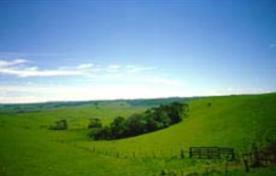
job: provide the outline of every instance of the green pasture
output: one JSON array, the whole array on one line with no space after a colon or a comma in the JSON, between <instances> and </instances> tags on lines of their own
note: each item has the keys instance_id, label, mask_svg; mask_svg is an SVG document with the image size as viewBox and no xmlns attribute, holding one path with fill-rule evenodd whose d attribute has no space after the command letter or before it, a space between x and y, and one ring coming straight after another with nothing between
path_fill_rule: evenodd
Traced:
<instances>
[{"instance_id":1,"label":"green pasture","mask_svg":"<svg viewBox=\"0 0 276 176\"><path fill-rule=\"evenodd\" d=\"M0 176L29 176L33 175L42 176L94 176L115 175L146 176L159 175L163 172L173 172L178 175L198 174L214 170L213 175L224 175L225 161L189 160L187 152L190 146L210 146L233 147L238 154L249 150L253 142L261 146L265 144L265 138L275 135L276 127L276 94L264 94L262 95L249 95L199 98L189 101L189 110L188 117L178 124L162 130L130 138L108 141L93 141L86 135L90 132L87 128L90 118L101 118L104 124L108 124L117 116L127 117L131 114L145 111L150 105L133 105L127 101L106 103L95 106L93 103L76 106L63 107L30 112L19 112L7 111L0 112ZM67 119L70 129L63 131L48 130L49 125L60 119ZM249 175L275 175L276 171L274 167L253 170ZM234 164L229 169L229 175L244 175L243 167ZM180 150L184 150L185 158L180 160Z\"/></svg>"}]
</instances>

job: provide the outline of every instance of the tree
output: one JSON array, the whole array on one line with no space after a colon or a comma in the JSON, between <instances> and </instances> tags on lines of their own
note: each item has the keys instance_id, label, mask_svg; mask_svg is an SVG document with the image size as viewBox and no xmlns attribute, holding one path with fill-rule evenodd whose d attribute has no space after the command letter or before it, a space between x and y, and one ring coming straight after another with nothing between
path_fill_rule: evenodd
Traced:
<instances>
[{"instance_id":1,"label":"tree","mask_svg":"<svg viewBox=\"0 0 276 176\"><path fill-rule=\"evenodd\" d=\"M160 123L157 128L159 129L160 128L168 127L171 123L172 122L169 116L167 111L166 110L166 106L161 105L160 107L156 108L154 108L151 114L151 118L152 118L156 121Z\"/></svg>"},{"instance_id":2,"label":"tree","mask_svg":"<svg viewBox=\"0 0 276 176\"><path fill-rule=\"evenodd\" d=\"M161 123L157 121L152 118L148 118L147 120L146 127L147 130L145 131L149 132L157 130L162 128L162 124Z\"/></svg>"},{"instance_id":3,"label":"tree","mask_svg":"<svg viewBox=\"0 0 276 176\"><path fill-rule=\"evenodd\" d=\"M101 123L100 119L96 118L92 118L92 120L91 118L88 126L88 128L101 128L102 127L102 123Z\"/></svg>"},{"instance_id":4,"label":"tree","mask_svg":"<svg viewBox=\"0 0 276 176\"><path fill-rule=\"evenodd\" d=\"M166 111L172 122L172 124L179 122L183 119L182 118L181 116L185 109L186 111L187 109L187 104L183 104L178 102L173 102L173 103L164 107L165 110L166 108Z\"/></svg>"},{"instance_id":5,"label":"tree","mask_svg":"<svg viewBox=\"0 0 276 176\"><path fill-rule=\"evenodd\" d=\"M143 114L139 114L137 113L132 115L127 119L126 123L127 127L127 136L132 136L140 134L145 132L146 130L146 123L147 123L145 119L143 118Z\"/></svg>"},{"instance_id":6,"label":"tree","mask_svg":"<svg viewBox=\"0 0 276 176\"><path fill-rule=\"evenodd\" d=\"M119 138L123 137L125 133L127 128L126 125L126 121L123 117L119 116L117 117L116 117L113 121L110 126L111 130L112 138Z\"/></svg>"},{"instance_id":7,"label":"tree","mask_svg":"<svg viewBox=\"0 0 276 176\"><path fill-rule=\"evenodd\" d=\"M96 128L92 129L92 130L89 135L89 136L95 140L107 139L111 139L111 131L109 127L102 127L100 128Z\"/></svg>"},{"instance_id":8,"label":"tree","mask_svg":"<svg viewBox=\"0 0 276 176\"><path fill-rule=\"evenodd\" d=\"M64 130L68 129L68 125L66 120L58 120L60 121L56 121L54 125L50 125L49 129L54 130Z\"/></svg>"},{"instance_id":9,"label":"tree","mask_svg":"<svg viewBox=\"0 0 276 176\"><path fill-rule=\"evenodd\" d=\"M171 120L170 125L176 123L180 122L182 119L182 118L187 116L187 112L189 111L189 107L188 104L177 102L173 102L173 103L166 105L162 105L156 109L160 110L158 111L164 112L169 116L170 120Z\"/></svg>"}]
</instances>

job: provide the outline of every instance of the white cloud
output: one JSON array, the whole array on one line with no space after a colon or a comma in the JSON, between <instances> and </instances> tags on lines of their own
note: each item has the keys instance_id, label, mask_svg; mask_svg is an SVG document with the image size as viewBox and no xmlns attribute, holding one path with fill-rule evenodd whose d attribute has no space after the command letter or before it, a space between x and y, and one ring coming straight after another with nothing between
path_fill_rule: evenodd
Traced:
<instances>
[{"instance_id":1,"label":"white cloud","mask_svg":"<svg viewBox=\"0 0 276 176\"><path fill-rule=\"evenodd\" d=\"M67 76L82 75L85 73L76 68L72 69L64 69L60 68L56 69L47 69L43 70L39 68L36 66L28 66L24 63L27 63L27 60L19 59L15 60L9 61L4 60L0 60L0 74L13 75L19 77L43 77L62 76Z\"/></svg>"},{"instance_id":2,"label":"white cloud","mask_svg":"<svg viewBox=\"0 0 276 176\"><path fill-rule=\"evenodd\" d=\"M121 71L122 67L121 65L113 64L112 65L108 65L106 69L106 72L111 73L117 73Z\"/></svg>"},{"instance_id":3,"label":"white cloud","mask_svg":"<svg viewBox=\"0 0 276 176\"><path fill-rule=\"evenodd\" d=\"M108 65L108 69L117 69L122 68L120 67L122 66L118 65L114 64L116 65Z\"/></svg>"},{"instance_id":4,"label":"white cloud","mask_svg":"<svg viewBox=\"0 0 276 176\"><path fill-rule=\"evenodd\" d=\"M19 103L34 102L57 101L84 100L107 99L118 99L125 98L123 99L145 98L149 98L166 97L183 95L184 90L178 87L173 88L171 87L158 85L154 86L145 84L133 84L129 85L123 84L113 84L108 86L104 85L76 86L52 85L32 85L0 86L0 92L2 92L0 96L0 103ZM17 95L12 97L11 94Z\"/></svg>"},{"instance_id":5,"label":"white cloud","mask_svg":"<svg viewBox=\"0 0 276 176\"><path fill-rule=\"evenodd\" d=\"M76 67L79 69L89 69L93 67L95 65L93 64L82 64Z\"/></svg>"},{"instance_id":6,"label":"white cloud","mask_svg":"<svg viewBox=\"0 0 276 176\"><path fill-rule=\"evenodd\" d=\"M137 98L150 98L176 96L190 95L188 91L184 92L186 90L181 80L174 79L160 75L156 72L149 72L157 67L150 67L134 65L121 65L117 64L107 65L96 65L91 63L87 63L74 66L66 66L58 67L55 69L42 69L35 65L30 65L31 62L24 60L14 60L12 61L0 60L0 75L11 75L22 78L29 77L44 77L67 76L82 76L82 79L77 78L72 79L70 83L64 84L61 80L61 82L44 83L38 83L34 82L21 85L0 85L0 103L17 103L36 102L55 101L78 100L107 99L113 99L124 98L128 99Z\"/></svg>"},{"instance_id":7,"label":"white cloud","mask_svg":"<svg viewBox=\"0 0 276 176\"><path fill-rule=\"evenodd\" d=\"M119 99L150 98L169 97L180 96L184 97L199 96L209 96L252 93L250 94L259 93L266 93L272 91L265 89L236 88L223 89L219 88L211 90L209 89L197 88L185 86L179 81L174 82L160 81L157 79L150 83L146 79L146 82L128 83L114 83L104 84L68 85L62 85L62 82L58 85L50 84L44 85L32 83L27 84L23 85L0 85L0 103L16 103L56 101L68 101L110 99Z\"/></svg>"},{"instance_id":8,"label":"white cloud","mask_svg":"<svg viewBox=\"0 0 276 176\"><path fill-rule=\"evenodd\" d=\"M28 62L27 61L23 59L17 59L12 61L0 60L0 69L3 68L12 66L24 63Z\"/></svg>"},{"instance_id":9,"label":"white cloud","mask_svg":"<svg viewBox=\"0 0 276 176\"><path fill-rule=\"evenodd\" d=\"M19 77L43 77L66 76L92 76L96 74L97 73L101 75L104 74L118 73L131 72L140 72L150 70L154 68L152 67L137 66L133 65L131 66L111 65L105 66L95 65L91 63L80 64L80 65L73 67L64 66L56 68L57 69L40 69L39 67L35 66L30 66L26 65L27 61L28 60L19 59L10 61L4 60L0 60L0 74L13 75Z\"/></svg>"},{"instance_id":10,"label":"white cloud","mask_svg":"<svg viewBox=\"0 0 276 176\"><path fill-rule=\"evenodd\" d=\"M141 66L131 65L127 65L126 68L127 71L131 73L145 71L154 70L158 68L156 67L149 67Z\"/></svg>"},{"instance_id":11,"label":"white cloud","mask_svg":"<svg viewBox=\"0 0 276 176\"><path fill-rule=\"evenodd\" d=\"M39 70L35 67L30 67L32 68L16 69L11 68L13 69L8 68L2 69L1 68L0 73L5 74L14 75L20 77L44 77L61 76L67 76L82 75L83 73L78 71L70 70Z\"/></svg>"}]
</instances>

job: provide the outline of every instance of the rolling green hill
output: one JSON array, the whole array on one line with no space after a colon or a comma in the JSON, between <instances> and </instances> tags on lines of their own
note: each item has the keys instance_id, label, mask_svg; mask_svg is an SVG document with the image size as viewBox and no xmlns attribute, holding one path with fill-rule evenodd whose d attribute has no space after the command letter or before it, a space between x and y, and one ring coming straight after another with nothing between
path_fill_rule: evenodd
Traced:
<instances>
[{"instance_id":1,"label":"rolling green hill","mask_svg":"<svg viewBox=\"0 0 276 176\"><path fill-rule=\"evenodd\" d=\"M161 104L165 104L177 101L189 101L200 97L185 98L175 97L171 97L169 98L164 98L144 99L140 99L126 100L122 99L110 100L105 100L83 101L79 101L57 102L36 103L16 104L1 104L0 102L0 113L16 113L35 112L48 110L52 110L62 108L76 107L93 106L97 107L101 106L137 106L148 107L157 106Z\"/></svg>"},{"instance_id":2,"label":"rolling green hill","mask_svg":"<svg viewBox=\"0 0 276 176\"><path fill-rule=\"evenodd\" d=\"M233 147L238 152L248 151L253 142L263 145L265 137L275 135L276 127L276 93L271 94L215 97L210 97L195 99L189 102L190 109L189 116L180 123L159 131L146 134L135 137L110 141L93 141L87 137L88 131L87 127L89 118L95 117L102 118L106 125L114 118L119 115L126 117L132 113L144 111L148 106L137 106L130 103L114 103L106 105L99 105L89 104L51 109L46 109L41 111L21 113L4 112L0 113L0 175L20 176L25 175L83 175L158 175L162 169L181 171L186 174L196 171L200 172L205 166L205 161L197 161L186 159L179 159L179 151L183 149L187 157L187 151L190 146L214 146ZM46 128L57 119L67 119L69 124L69 130L63 131L51 131ZM253 175L275 175L275 168L268 168L249 173ZM243 171L239 170L231 172L236 175L242 175Z\"/></svg>"}]
</instances>

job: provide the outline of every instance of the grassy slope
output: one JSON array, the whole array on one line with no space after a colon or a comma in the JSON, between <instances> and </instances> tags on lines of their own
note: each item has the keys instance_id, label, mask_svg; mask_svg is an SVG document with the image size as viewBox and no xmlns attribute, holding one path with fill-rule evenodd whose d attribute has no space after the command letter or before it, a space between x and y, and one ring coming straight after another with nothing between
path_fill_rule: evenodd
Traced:
<instances>
[{"instance_id":1,"label":"grassy slope","mask_svg":"<svg viewBox=\"0 0 276 176\"><path fill-rule=\"evenodd\" d=\"M108 157L91 153L67 144L80 138L86 138L87 130L82 130L87 127L88 119L92 117L98 117L102 118L106 124L114 117L118 115L126 116L135 112L140 112L145 109L142 107L135 107L135 108L114 105L97 108L91 105L91 107L63 108L51 111L34 112L30 113L14 114L0 114L0 176L4 175L24 175L28 176L33 175L58 175L62 176L67 175L92 175L106 175L109 171L116 175L122 175L127 172L135 172L139 167L136 162L119 159L114 160ZM46 128L57 119L68 119L70 126L70 130L66 131L51 131ZM125 165L129 166L124 170L119 170L115 168Z\"/></svg>"},{"instance_id":2,"label":"grassy slope","mask_svg":"<svg viewBox=\"0 0 276 176\"><path fill-rule=\"evenodd\" d=\"M88 122L88 118L97 116L103 118L106 124L113 118L118 115L126 116L135 112L140 112L145 108L141 107L117 106L117 105L102 107L97 109L93 106L88 106L73 108L65 108L48 111L18 114L11 115L5 114L0 115L0 175L92 175L151 175L159 171L164 168L178 168L193 165L188 162L175 159L169 160L166 158L178 155L180 147L186 149L190 146L229 146L238 149L247 148L251 141L257 138L259 141L264 136L276 130L276 94L267 94L265 95L221 97L210 97L190 102L190 112L189 117L182 122L169 128L152 133L122 140L94 142L88 139L86 135L88 131L84 129ZM45 128L55 120L67 117L71 125L69 131L50 131ZM211 107L206 106L209 102L213 103ZM152 158L157 155L157 159ZM120 157L116 157L119 153Z\"/></svg>"},{"instance_id":3,"label":"grassy slope","mask_svg":"<svg viewBox=\"0 0 276 176\"><path fill-rule=\"evenodd\" d=\"M112 142L87 142L86 144L101 148L112 148L125 153L126 152L140 151L142 154L148 152L159 152L170 155L174 151L178 152L180 148L184 147L186 149L191 146L224 146L233 147L237 149L244 149L255 139L260 140L260 138L276 129L276 94L266 94L268 95L248 96L216 97L204 98L200 100L196 100L190 103L190 116L182 122L167 129L152 133L132 138L114 141ZM211 107L207 106L208 102L212 103Z\"/></svg>"}]
</instances>

